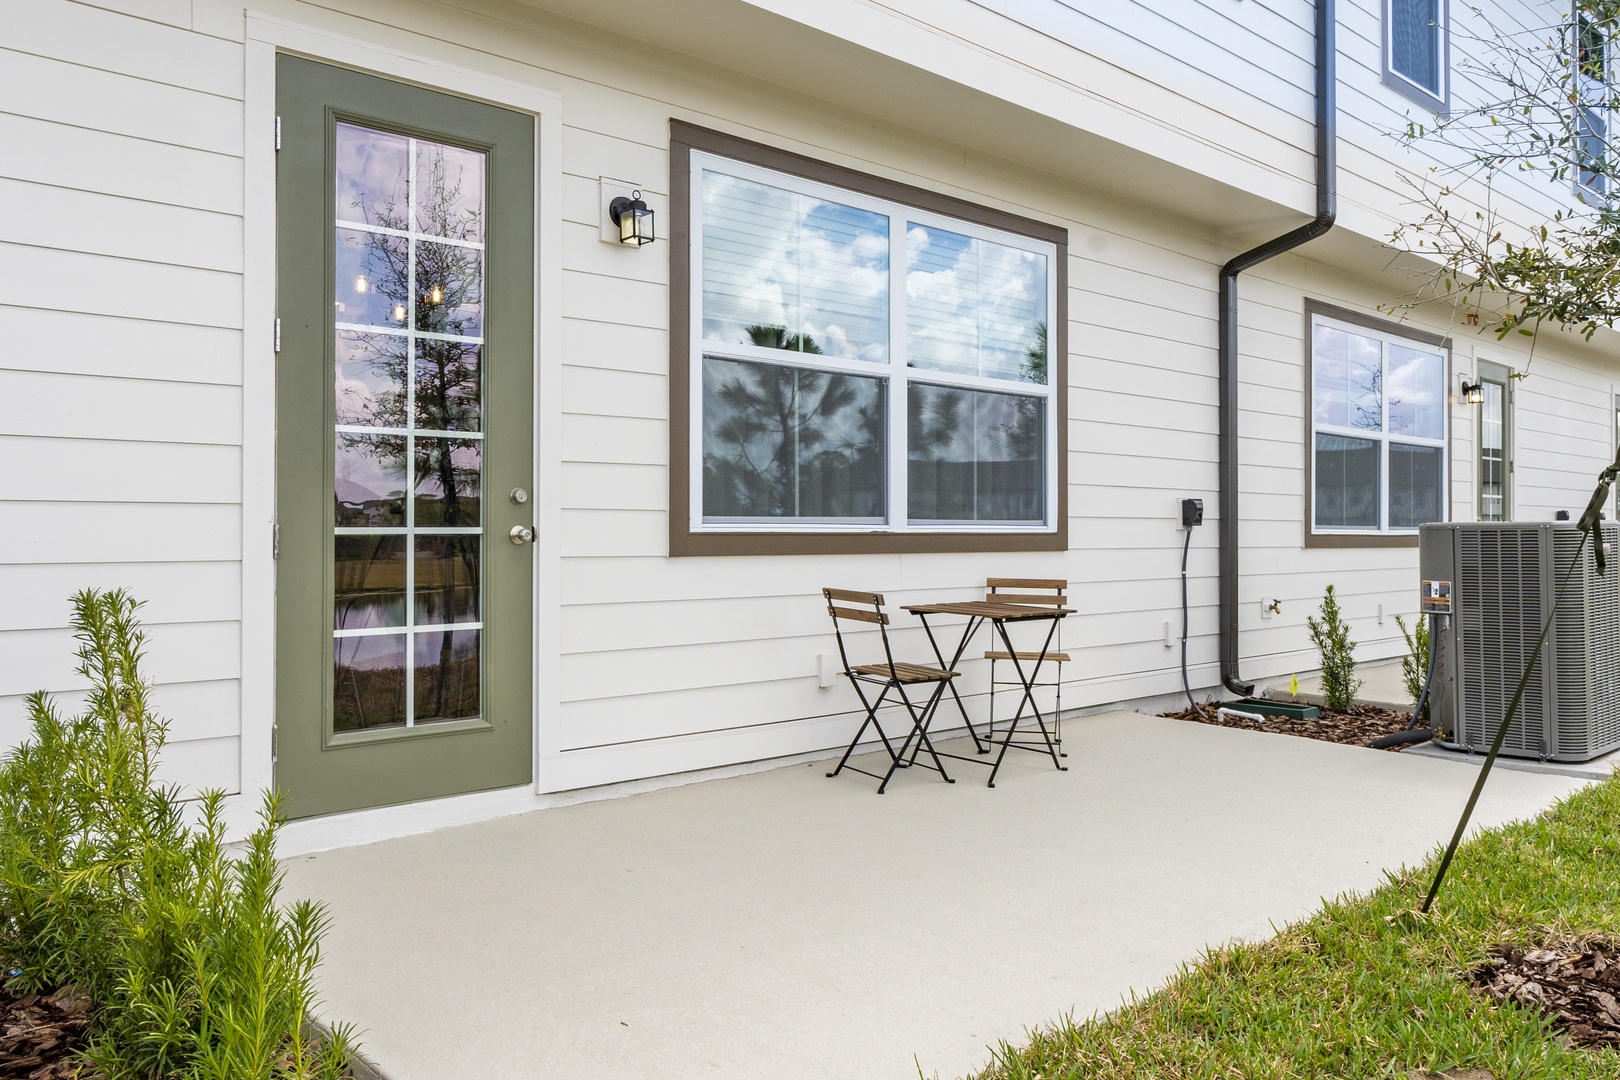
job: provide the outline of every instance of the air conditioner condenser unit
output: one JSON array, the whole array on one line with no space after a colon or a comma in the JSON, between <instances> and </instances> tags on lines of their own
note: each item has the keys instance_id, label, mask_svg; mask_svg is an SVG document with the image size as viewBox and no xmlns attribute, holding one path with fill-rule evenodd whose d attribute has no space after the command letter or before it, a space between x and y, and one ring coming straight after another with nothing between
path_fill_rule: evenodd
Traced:
<instances>
[{"instance_id":1,"label":"air conditioner condenser unit","mask_svg":"<svg viewBox=\"0 0 1620 1080\"><path fill-rule=\"evenodd\" d=\"M1433 615L1449 606L1449 617L1431 622L1436 655L1431 715L1441 745L1483 753L1491 746L1582 536L1574 523L1505 523L1433 523L1420 527L1420 566L1425 610ZM1585 761L1620 748L1620 547L1620 527L1605 522L1599 530L1610 555L1607 574L1598 575L1589 544L1573 574L1502 750L1506 755L1564 762Z\"/></svg>"}]
</instances>

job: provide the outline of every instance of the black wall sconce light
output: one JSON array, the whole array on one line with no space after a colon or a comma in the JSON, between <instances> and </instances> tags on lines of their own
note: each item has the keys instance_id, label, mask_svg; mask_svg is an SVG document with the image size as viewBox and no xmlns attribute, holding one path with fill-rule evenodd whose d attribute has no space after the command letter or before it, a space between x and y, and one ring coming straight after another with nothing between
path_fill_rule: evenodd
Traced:
<instances>
[{"instance_id":1,"label":"black wall sconce light","mask_svg":"<svg viewBox=\"0 0 1620 1080\"><path fill-rule=\"evenodd\" d=\"M1477 380L1471 383L1463 375L1461 383L1462 400L1468 404L1474 405L1481 404L1484 400L1481 382Z\"/></svg>"},{"instance_id":2,"label":"black wall sconce light","mask_svg":"<svg viewBox=\"0 0 1620 1080\"><path fill-rule=\"evenodd\" d=\"M619 230L619 243L639 248L655 241L654 226L654 213L642 198L642 193L638 190L630 197L617 197L609 204L609 216Z\"/></svg>"}]
</instances>

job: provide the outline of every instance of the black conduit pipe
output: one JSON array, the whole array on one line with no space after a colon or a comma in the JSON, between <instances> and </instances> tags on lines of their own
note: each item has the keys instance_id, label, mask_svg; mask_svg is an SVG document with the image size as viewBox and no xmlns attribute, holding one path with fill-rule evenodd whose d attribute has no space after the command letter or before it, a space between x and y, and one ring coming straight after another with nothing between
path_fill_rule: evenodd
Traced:
<instances>
[{"instance_id":1,"label":"black conduit pipe","mask_svg":"<svg viewBox=\"0 0 1620 1080\"><path fill-rule=\"evenodd\" d=\"M1219 597L1222 683L1231 691L1245 697L1253 694L1254 686L1239 677L1239 559L1240 547L1238 405L1238 277L1243 271L1300 246L1328 232L1336 217L1336 21L1334 0L1317 0L1315 14L1316 174L1316 217L1310 222L1233 258L1220 270L1218 323L1219 405Z\"/></svg>"}]
</instances>

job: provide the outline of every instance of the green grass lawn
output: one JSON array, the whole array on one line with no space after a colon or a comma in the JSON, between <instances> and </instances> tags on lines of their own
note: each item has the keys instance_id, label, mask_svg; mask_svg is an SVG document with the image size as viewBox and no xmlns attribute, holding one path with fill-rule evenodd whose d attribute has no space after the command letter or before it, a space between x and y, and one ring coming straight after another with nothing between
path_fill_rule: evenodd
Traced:
<instances>
[{"instance_id":1,"label":"green grass lawn","mask_svg":"<svg viewBox=\"0 0 1620 1080\"><path fill-rule=\"evenodd\" d=\"M1499 1007L1470 992L1460 976L1502 942L1529 945L1564 935L1620 938L1620 778L1581 791L1537 819L1484 833L1461 848L1430 917L1416 916L1435 864L1396 874L1371 895L1341 898L1265 943L1220 948L1177 974L1164 989L1087 1023L1068 1022L1034 1033L1024 1048L1005 1047L978 1080L1084 1078L1262 1078L1410 1077L1411 1070L1488 1069L1500 1080L1620 1078L1620 1052L1568 1049L1541 1014L1514 1006ZM1417 824L1439 838L1452 824L1427 820Z\"/></svg>"}]
</instances>

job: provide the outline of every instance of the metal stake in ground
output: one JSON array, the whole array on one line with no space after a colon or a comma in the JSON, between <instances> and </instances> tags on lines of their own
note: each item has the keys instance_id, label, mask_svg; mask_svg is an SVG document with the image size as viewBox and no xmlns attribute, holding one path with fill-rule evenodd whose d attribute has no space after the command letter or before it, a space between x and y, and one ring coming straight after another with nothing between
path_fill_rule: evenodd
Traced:
<instances>
[{"instance_id":1,"label":"metal stake in ground","mask_svg":"<svg viewBox=\"0 0 1620 1080\"><path fill-rule=\"evenodd\" d=\"M1587 540L1595 537L1593 558L1599 575L1606 572L1606 560L1601 538L1597 532L1612 484L1620 470L1620 452L1616 460L1600 474L1599 483L1578 525L1582 535L1574 557L1555 595L1553 604L1503 719L1420 911L1427 914L1438 893L1474 810L1485 783L1504 742L1505 737L1516 715L1532 671L1539 657L1575 569L1579 566Z\"/></svg>"}]
</instances>

